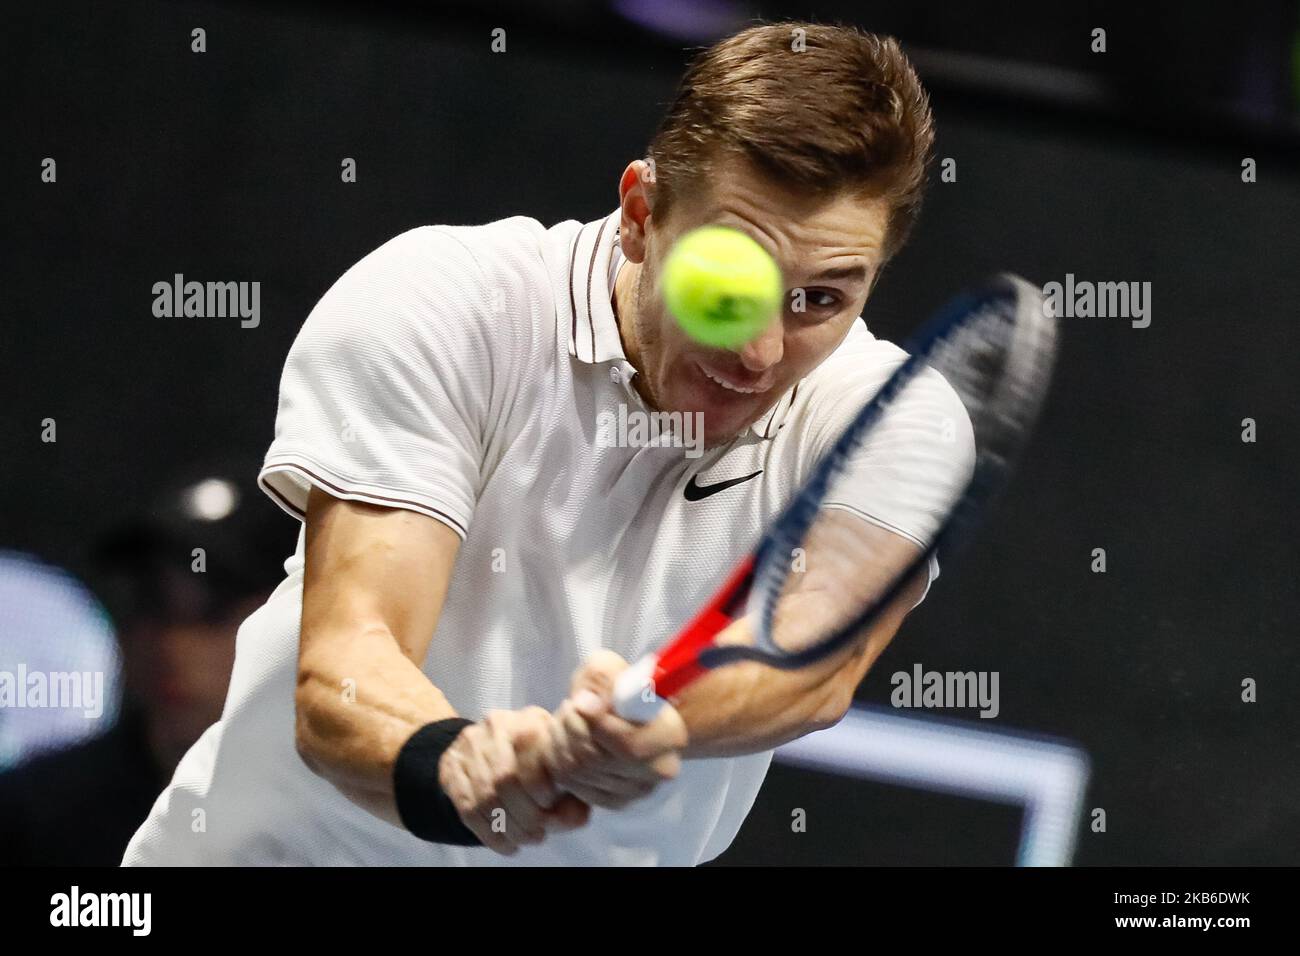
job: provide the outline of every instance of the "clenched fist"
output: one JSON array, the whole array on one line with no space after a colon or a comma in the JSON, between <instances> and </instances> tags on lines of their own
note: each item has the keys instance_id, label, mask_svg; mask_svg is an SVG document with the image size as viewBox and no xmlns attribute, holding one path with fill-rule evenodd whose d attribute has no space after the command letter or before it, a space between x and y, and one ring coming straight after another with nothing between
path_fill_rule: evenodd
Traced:
<instances>
[{"instance_id":1,"label":"clenched fist","mask_svg":"<svg viewBox=\"0 0 1300 956\"><path fill-rule=\"evenodd\" d=\"M551 830L573 830L587 823L590 808L581 798L566 792L553 780L544 758L554 747L556 719L542 707L529 707L515 711L493 711L478 723L466 727L442 756L438 766L440 783L452 801L463 823L488 847L504 855L514 855L521 846L541 844Z\"/></svg>"},{"instance_id":2,"label":"clenched fist","mask_svg":"<svg viewBox=\"0 0 1300 956\"><path fill-rule=\"evenodd\" d=\"M680 751L687 745L688 733L680 714L670 705L665 705L652 722L638 726L619 717L612 709L613 682L629 664L613 651L601 650L574 674L569 697L554 714L553 740L546 757L546 765L554 785L590 805L617 810L652 792L660 784L677 776L681 765Z\"/></svg>"}]
</instances>

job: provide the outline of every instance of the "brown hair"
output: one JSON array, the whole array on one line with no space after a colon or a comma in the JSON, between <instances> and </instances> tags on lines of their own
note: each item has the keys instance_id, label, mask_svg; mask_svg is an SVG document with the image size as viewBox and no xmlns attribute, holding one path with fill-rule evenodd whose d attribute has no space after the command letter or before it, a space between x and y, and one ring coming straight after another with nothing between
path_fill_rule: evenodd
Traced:
<instances>
[{"instance_id":1,"label":"brown hair","mask_svg":"<svg viewBox=\"0 0 1300 956\"><path fill-rule=\"evenodd\" d=\"M689 195L706 179L718 159L738 155L751 161L760 171L791 187L835 194L847 190L888 200L891 209L884 253L890 257L903 245L919 214L933 139L933 125L928 99L913 68L895 40L848 27L788 22L755 26L723 40L697 55L685 72L671 107L649 145L655 180L653 209L662 218L678 198Z\"/></svg>"}]
</instances>

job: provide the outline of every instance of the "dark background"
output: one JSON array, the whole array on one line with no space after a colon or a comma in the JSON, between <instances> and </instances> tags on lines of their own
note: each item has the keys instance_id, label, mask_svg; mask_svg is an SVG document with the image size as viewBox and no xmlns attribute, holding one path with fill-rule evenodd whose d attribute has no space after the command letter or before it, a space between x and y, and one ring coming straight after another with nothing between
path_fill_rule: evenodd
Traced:
<instances>
[{"instance_id":1,"label":"dark background","mask_svg":"<svg viewBox=\"0 0 1300 956\"><path fill-rule=\"evenodd\" d=\"M876 333L896 338L967 280L1007 267L1037 280L1151 281L1154 318L1146 330L1121 319L1066 319L1060 372L1033 451L974 557L941 584L864 682L861 698L886 703L894 670L998 670L1003 724L1076 740L1094 762L1087 807L1107 810L1107 833L1080 832L1078 864L1295 864L1300 853L1297 669L1297 319L1300 197L1292 46L1300 19L1294 4L1227 3L1212 15L1156 3L1137 15L1109 5L907 5L909 11L835 2L828 5L757 4L765 14L840 19L901 35L934 93L939 156L958 160L957 183L934 182L915 240L887 272L865 315ZM294 334L318 297L347 266L394 234L425 222L475 223L523 213L544 222L592 219L614 209L618 173L642 152L696 37L647 33L598 3L327 7L225 3L52 3L6 16L4 279L0 544L75 567L90 536L142 501L182 463L213 456L262 453L272 436L279 370ZM947 798L776 769L727 862L1009 862L1015 825L997 811L948 840ZM262 326L244 330L237 319L155 319L151 286L179 272L192 279L262 282ZM787 834L790 806L826 805L796 842ZM1091 27L1106 26L1111 53L1088 53ZM58 185L39 181L44 156L58 160ZM207 29L208 52L190 53L190 29ZM491 54L489 30L507 29L507 53ZM357 159L359 182L340 183L342 158ZM38 440L45 417L58 420L58 444ZM1258 703L1241 703L1241 680L1259 681ZM1245 156L1258 160L1258 183L1240 181ZM1108 573L1089 571L1095 547L1107 549ZM1258 442L1240 441L1244 417L1258 420ZM285 555L297 529L285 518Z\"/></svg>"}]
</instances>

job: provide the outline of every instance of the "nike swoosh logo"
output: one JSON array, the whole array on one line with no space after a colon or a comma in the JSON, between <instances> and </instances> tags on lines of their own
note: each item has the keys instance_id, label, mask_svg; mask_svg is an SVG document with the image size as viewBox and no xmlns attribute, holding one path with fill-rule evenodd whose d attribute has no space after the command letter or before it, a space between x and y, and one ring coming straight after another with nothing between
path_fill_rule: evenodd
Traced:
<instances>
[{"instance_id":1,"label":"nike swoosh logo","mask_svg":"<svg viewBox=\"0 0 1300 956\"><path fill-rule=\"evenodd\" d=\"M696 476L692 475L684 490L684 495L687 500L692 502L702 500L719 492L752 479L763 473L761 469L751 474L707 485L699 485Z\"/></svg>"}]
</instances>

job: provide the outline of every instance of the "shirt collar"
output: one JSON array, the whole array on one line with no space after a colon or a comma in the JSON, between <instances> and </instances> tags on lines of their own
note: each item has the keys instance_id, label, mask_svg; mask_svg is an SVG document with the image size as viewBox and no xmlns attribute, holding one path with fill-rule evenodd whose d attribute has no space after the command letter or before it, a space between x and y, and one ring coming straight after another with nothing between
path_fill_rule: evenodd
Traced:
<instances>
[{"instance_id":1,"label":"shirt collar","mask_svg":"<svg viewBox=\"0 0 1300 956\"><path fill-rule=\"evenodd\" d=\"M611 260L620 235L621 210L616 210L604 218L584 224L576 234L570 254L569 271L569 289L571 313L570 355L587 364L626 360L615 314L613 310L610 277ZM751 433L762 440L773 439L791 411L799 388L797 383L750 427Z\"/></svg>"},{"instance_id":2,"label":"shirt collar","mask_svg":"<svg viewBox=\"0 0 1300 956\"><path fill-rule=\"evenodd\" d=\"M620 210L616 210L610 215L582 226L573 243L569 265L570 281L571 331L569 345L570 354L581 361L592 364L624 359L625 355L611 301L612 295L609 280L609 269L614 247L619 237Z\"/></svg>"}]
</instances>

